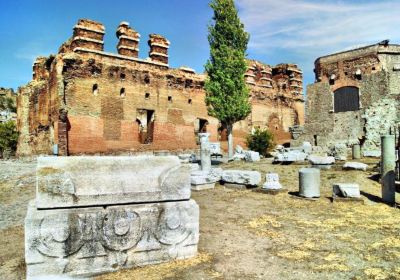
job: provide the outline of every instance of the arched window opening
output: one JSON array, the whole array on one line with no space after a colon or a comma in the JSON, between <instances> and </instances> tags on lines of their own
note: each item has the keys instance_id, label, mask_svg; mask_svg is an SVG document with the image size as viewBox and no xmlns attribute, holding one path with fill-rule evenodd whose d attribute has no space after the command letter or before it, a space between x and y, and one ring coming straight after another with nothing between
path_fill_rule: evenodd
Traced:
<instances>
[{"instance_id":1,"label":"arched window opening","mask_svg":"<svg viewBox=\"0 0 400 280\"><path fill-rule=\"evenodd\" d=\"M98 84L94 84L92 88L92 92L94 96L97 96L98 94Z\"/></svg>"},{"instance_id":2,"label":"arched window opening","mask_svg":"<svg viewBox=\"0 0 400 280\"><path fill-rule=\"evenodd\" d=\"M126 93L125 92L125 88L121 88L120 93L120 97L125 97Z\"/></svg>"},{"instance_id":3,"label":"arched window opening","mask_svg":"<svg viewBox=\"0 0 400 280\"><path fill-rule=\"evenodd\" d=\"M334 113L352 111L356 111L360 109L359 98L359 90L357 87L347 86L348 87L344 87L337 89L334 93Z\"/></svg>"}]
</instances>

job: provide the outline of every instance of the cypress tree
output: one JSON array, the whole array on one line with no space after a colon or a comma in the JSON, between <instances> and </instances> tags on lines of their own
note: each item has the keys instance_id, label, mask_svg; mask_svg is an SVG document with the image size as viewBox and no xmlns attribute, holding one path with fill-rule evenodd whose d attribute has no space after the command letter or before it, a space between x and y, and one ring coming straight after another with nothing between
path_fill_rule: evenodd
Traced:
<instances>
[{"instance_id":1,"label":"cypress tree","mask_svg":"<svg viewBox=\"0 0 400 280\"><path fill-rule=\"evenodd\" d=\"M248 95L249 91L244 80L244 75L247 69L246 56L247 45L249 40L249 34L244 30L244 26L239 19L237 10L233 0L211 0L210 7L214 10L213 21L209 28L208 40L210 45L210 57L205 66L208 77L205 84L206 96L205 100L208 108L208 113L219 120L224 127L226 127L228 135L228 155L231 159L233 155L233 143L232 130L233 124L246 118L251 110Z\"/></svg>"}]
</instances>

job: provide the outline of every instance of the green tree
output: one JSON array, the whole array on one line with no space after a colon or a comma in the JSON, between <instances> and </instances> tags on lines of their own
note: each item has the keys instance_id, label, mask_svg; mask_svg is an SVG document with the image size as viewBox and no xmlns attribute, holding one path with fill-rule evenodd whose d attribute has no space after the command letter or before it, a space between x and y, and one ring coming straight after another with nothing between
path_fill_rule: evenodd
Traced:
<instances>
[{"instance_id":1,"label":"green tree","mask_svg":"<svg viewBox=\"0 0 400 280\"><path fill-rule=\"evenodd\" d=\"M208 108L208 113L219 120L224 127L226 127L228 135L228 156L232 159L233 153L233 145L232 130L233 124L246 118L251 110L248 95L249 91L244 80L244 75L247 69L246 56L246 51L249 38L249 34L245 32L244 27L240 20L233 0L212 0L210 6L214 11L213 22L209 27L209 32L208 39L210 46L210 57L205 67L208 77L205 83L206 96L205 100Z\"/></svg>"},{"instance_id":2,"label":"green tree","mask_svg":"<svg viewBox=\"0 0 400 280\"><path fill-rule=\"evenodd\" d=\"M17 147L18 136L18 132L16 130L16 126L14 121L7 121L9 122L0 123L0 155L3 155L4 151L9 150L7 151L15 152L15 151Z\"/></svg>"},{"instance_id":3,"label":"green tree","mask_svg":"<svg viewBox=\"0 0 400 280\"><path fill-rule=\"evenodd\" d=\"M274 144L273 134L268 130L267 129L263 130L257 128L254 132L248 135L247 140L247 145L250 150L258 152L265 157L268 153L268 151Z\"/></svg>"},{"instance_id":4,"label":"green tree","mask_svg":"<svg viewBox=\"0 0 400 280\"><path fill-rule=\"evenodd\" d=\"M12 112L16 112L16 107L12 98L3 96L0 96L0 111L6 110L10 110Z\"/></svg>"}]
</instances>

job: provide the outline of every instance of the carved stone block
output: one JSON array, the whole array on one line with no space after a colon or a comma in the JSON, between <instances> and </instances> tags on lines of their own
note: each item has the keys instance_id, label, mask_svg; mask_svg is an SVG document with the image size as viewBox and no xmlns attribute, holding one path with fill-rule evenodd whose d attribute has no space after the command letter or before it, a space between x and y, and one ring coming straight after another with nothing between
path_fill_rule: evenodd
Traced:
<instances>
[{"instance_id":1,"label":"carved stone block","mask_svg":"<svg viewBox=\"0 0 400 280\"><path fill-rule=\"evenodd\" d=\"M190 187L190 167L182 164L177 156L148 156L124 157L76 156L78 157L39 157L37 169L37 185L36 206L40 209L83 206L110 205L129 203L157 202L189 199L191 194Z\"/></svg>"},{"instance_id":2,"label":"carved stone block","mask_svg":"<svg viewBox=\"0 0 400 280\"><path fill-rule=\"evenodd\" d=\"M73 277L84 277L117 270L196 256L199 237L199 208L194 200L186 201L140 204L134 205L112 206L106 208L98 207L37 210L32 200L29 206L25 224L25 255L28 279L41 276L58 275Z\"/></svg>"}]
</instances>

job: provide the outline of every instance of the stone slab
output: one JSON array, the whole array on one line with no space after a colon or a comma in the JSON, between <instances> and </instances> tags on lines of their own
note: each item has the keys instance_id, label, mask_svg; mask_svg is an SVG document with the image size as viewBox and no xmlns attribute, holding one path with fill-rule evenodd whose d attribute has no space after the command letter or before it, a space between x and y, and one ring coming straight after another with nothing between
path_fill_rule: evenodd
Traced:
<instances>
[{"instance_id":1,"label":"stone slab","mask_svg":"<svg viewBox=\"0 0 400 280\"><path fill-rule=\"evenodd\" d=\"M88 277L98 274L147 265L196 256L199 237L199 208L194 200L189 201L154 203L135 205L114 206L105 208L99 207L37 210L32 200L29 206L25 223L25 259L27 266L27 279L43 276L52 275L75 277Z\"/></svg>"},{"instance_id":2,"label":"stone slab","mask_svg":"<svg viewBox=\"0 0 400 280\"><path fill-rule=\"evenodd\" d=\"M279 151L274 158L274 162L290 162L303 161L307 159L308 156L309 155L299 150L295 150L287 149L286 148L282 151Z\"/></svg>"},{"instance_id":3,"label":"stone slab","mask_svg":"<svg viewBox=\"0 0 400 280\"><path fill-rule=\"evenodd\" d=\"M215 183L207 183L209 184L204 184L192 185L191 188L192 191L199 191L211 189L215 188Z\"/></svg>"},{"instance_id":4,"label":"stone slab","mask_svg":"<svg viewBox=\"0 0 400 280\"><path fill-rule=\"evenodd\" d=\"M308 158L309 162L314 165L331 165L335 163L335 158L331 156L326 156L326 157L314 155L310 155Z\"/></svg>"},{"instance_id":5,"label":"stone slab","mask_svg":"<svg viewBox=\"0 0 400 280\"><path fill-rule=\"evenodd\" d=\"M256 171L238 170L224 170L222 174L221 180L227 183L250 185L254 186L259 184L261 181L261 175L260 173Z\"/></svg>"},{"instance_id":6,"label":"stone slab","mask_svg":"<svg viewBox=\"0 0 400 280\"><path fill-rule=\"evenodd\" d=\"M366 171L368 167L368 165L363 163L357 162L347 162L343 165L343 169L348 170L359 170Z\"/></svg>"},{"instance_id":7,"label":"stone slab","mask_svg":"<svg viewBox=\"0 0 400 280\"><path fill-rule=\"evenodd\" d=\"M350 183L335 183L332 188L333 196L334 197L354 198L360 198L361 196L360 192L360 188L358 184Z\"/></svg>"},{"instance_id":8,"label":"stone slab","mask_svg":"<svg viewBox=\"0 0 400 280\"><path fill-rule=\"evenodd\" d=\"M378 158L381 157L381 150L363 150L362 153L364 157L374 157Z\"/></svg>"},{"instance_id":9,"label":"stone slab","mask_svg":"<svg viewBox=\"0 0 400 280\"><path fill-rule=\"evenodd\" d=\"M37 169L36 205L39 209L105 205L183 200L190 198L190 166L181 164L179 158L175 156L147 156L125 157L77 156L73 157L39 157Z\"/></svg>"}]
</instances>

